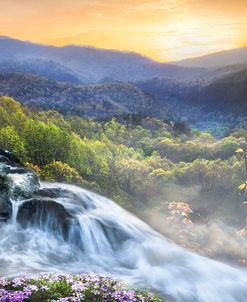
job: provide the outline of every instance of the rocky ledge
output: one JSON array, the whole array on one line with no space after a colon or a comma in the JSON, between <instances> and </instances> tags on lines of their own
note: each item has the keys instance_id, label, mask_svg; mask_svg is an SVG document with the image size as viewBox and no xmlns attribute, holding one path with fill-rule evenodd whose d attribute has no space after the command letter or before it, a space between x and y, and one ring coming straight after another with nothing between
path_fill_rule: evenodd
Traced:
<instances>
[{"instance_id":1,"label":"rocky ledge","mask_svg":"<svg viewBox=\"0 0 247 302\"><path fill-rule=\"evenodd\" d=\"M62 205L52 200L59 195L60 191L59 189L41 190L39 180L35 173L25 168L18 159L9 152L0 150L0 223L8 221L11 217L14 203L19 203L20 205L17 217L18 222L24 226L28 223L30 224L35 223L34 219L41 221L46 224L47 215L44 215L48 212L53 212L55 217L57 217L57 224L51 226L51 228L56 228L60 225L61 228L67 232L68 226L68 219L72 218ZM40 216L38 220L36 216Z\"/></svg>"},{"instance_id":2,"label":"rocky ledge","mask_svg":"<svg viewBox=\"0 0 247 302\"><path fill-rule=\"evenodd\" d=\"M39 186L39 181L37 176L31 171L23 167L19 160L15 157L9 152L0 150L0 222L5 221L9 219L12 211L11 200L19 200L29 198L33 195L34 192L38 190Z\"/></svg>"}]
</instances>

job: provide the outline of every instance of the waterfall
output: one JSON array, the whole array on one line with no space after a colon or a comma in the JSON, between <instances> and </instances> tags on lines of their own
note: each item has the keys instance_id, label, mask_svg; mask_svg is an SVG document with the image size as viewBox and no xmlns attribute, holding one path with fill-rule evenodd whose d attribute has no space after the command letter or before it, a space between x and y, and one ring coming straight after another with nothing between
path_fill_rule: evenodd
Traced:
<instances>
[{"instance_id":1,"label":"waterfall","mask_svg":"<svg viewBox=\"0 0 247 302\"><path fill-rule=\"evenodd\" d=\"M12 201L12 218L6 224L1 224L0 251L0 273L4 276L13 276L37 272L56 272L63 271L77 273L89 272L104 273L109 273L125 281L129 286L144 289L151 289L170 297L179 302L247 302L247 274L246 270L237 269L192 253L176 245L155 231L146 224L110 200L94 193L72 185L42 183L39 191L31 198ZM17 185L26 185L28 181L24 180Z\"/></svg>"}]
</instances>

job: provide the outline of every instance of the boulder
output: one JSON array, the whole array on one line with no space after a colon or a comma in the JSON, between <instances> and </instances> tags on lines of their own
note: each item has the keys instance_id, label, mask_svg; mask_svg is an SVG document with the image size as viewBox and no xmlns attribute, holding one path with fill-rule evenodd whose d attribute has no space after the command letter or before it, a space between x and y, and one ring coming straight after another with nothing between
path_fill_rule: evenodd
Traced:
<instances>
[{"instance_id":1,"label":"boulder","mask_svg":"<svg viewBox=\"0 0 247 302\"><path fill-rule=\"evenodd\" d=\"M9 190L9 181L6 175L0 174L0 221L6 221L10 217L11 211L11 206L8 194Z\"/></svg>"},{"instance_id":2,"label":"boulder","mask_svg":"<svg viewBox=\"0 0 247 302\"><path fill-rule=\"evenodd\" d=\"M10 218L11 208L9 201L1 196L0 197L0 222L5 221L6 221Z\"/></svg>"},{"instance_id":3,"label":"boulder","mask_svg":"<svg viewBox=\"0 0 247 302\"><path fill-rule=\"evenodd\" d=\"M20 199L18 200L31 198L35 192L39 189L39 180L37 176L32 172L28 172L26 169L26 173L17 174L19 173L11 174L13 173L11 173L7 175L8 178L10 183L9 190L9 197L14 200L18 199Z\"/></svg>"},{"instance_id":4,"label":"boulder","mask_svg":"<svg viewBox=\"0 0 247 302\"><path fill-rule=\"evenodd\" d=\"M62 191L62 189L58 188L42 188L38 190L37 190L36 194L37 196L53 198L57 198L61 195Z\"/></svg>"},{"instance_id":5,"label":"boulder","mask_svg":"<svg viewBox=\"0 0 247 302\"><path fill-rule=\"evenodd\" d=\"M22 165L20 161L10 152L6 150L0 150L0 161L1 163L5 163L11 166L16 167L22 167Z\"/></svg>"},{"instance_id":6,"label":"boulder","mask_svg":"<svg viewBox=\"0 0 247 302\"><path fill-rule=\"evenodd\" d=\"M10 200L21 200L31 198L36 191L38 190L39 186L39 181L37 176L31 171L22 166L20 161L13 155L7 151L0 150L0 222L6 221L11 217L12 207Z\"/></svg>"},{"instance_id":7,"label":"boulder","mask_svg":"<svg viewBox=\"0 0 247 302\"><path fill-rule=\"evenodd\" d=\"M35 194L35 196L40 197L58 198L61 197L70 201L72 202L70 203L76 204L82 206L86 210L95 208L95 205L87 198L82 199L82 197L68 190L60 188L40 188Z\"/></svg>"},{"instance_id":8,"label":"boulder","mask_svg":"<svg viewBox=\"0 0 247 302\"><path fill-rule=\"evenodd\" d=\"M65 239L67 239L69 235L69 231L71 226L74 222L74 218L70 215L63 205L55 201L50 198L33 198L23 202L19 208L17 216L17 220L24 228L32 226L34 228L47 231L52 233L56 236L61 236Z\"/></svg>"}]
</instances>

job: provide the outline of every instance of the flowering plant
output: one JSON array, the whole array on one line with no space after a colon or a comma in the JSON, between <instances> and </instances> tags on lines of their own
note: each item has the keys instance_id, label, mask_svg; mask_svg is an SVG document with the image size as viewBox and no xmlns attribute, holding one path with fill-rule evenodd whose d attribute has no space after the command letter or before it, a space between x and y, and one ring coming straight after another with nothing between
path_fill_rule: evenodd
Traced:
<instances>
[{"instance_id":1,"label":"flowering plant","mask_svg":"<svg viewBox=\"0 0 247 302\"><path fill-rule=\"evenodd\" d=\"M24 301L41 302L78 302L83 301L87 302L91 301L100 302L156 302L161 301L151 293L145 293L127 289L124 288L122 283L117 281L111 277L92 274L77 275L67 274L39 274L35 275L15 278L11 280L0 278L0 302L20 302Z\"/></svg>"}]
</instances>

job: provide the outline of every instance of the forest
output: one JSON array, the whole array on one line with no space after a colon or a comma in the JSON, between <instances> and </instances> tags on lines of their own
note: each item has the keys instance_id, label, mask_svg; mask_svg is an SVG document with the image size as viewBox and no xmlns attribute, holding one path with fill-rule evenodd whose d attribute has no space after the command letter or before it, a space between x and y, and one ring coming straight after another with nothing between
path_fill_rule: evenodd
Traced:
<instances>
[{"instance_id":1,"label":"forest","mask_svg":"<svg viewBox=\"0 0 247 302\"><path fill-rule=\"evenodd\" d=\"M220 139L216 139L209 133L190 128L184 123L159 120L155 118L142 117L134 114L125 116L118 120L114 118L103 122L76 116L63 116L54 110L42 111L32 110L8 97L1 97L0 102L0 149L9 150L21 160L27 168L31 169L45 181L74 183L109 197L124 207L150 223L156 228L179 243L191 249L213 257L222 257L235 263L244 262L247 257L241 239L236 232L245 226L246 210L245 203L245 191L246 169L243 156L238 150L247 150L247 131L242 129ZM233 250L230 244L226 244L225 239L220 243L214 238L209 250L208 232L197 229L202 227L213 228L211 221L217 217L223 225L217 225L217 231L229 237L238 248ZM189 236L183 232L184 224L193 224ZM219 246L224 252L219 256ZM175 225L178 231L172 231ZM176 235L181 231L181 236Z\"/></svg>"},{"instance_id":2,"label":"forest","mask_svg":"<svg viewBox=\"0 0 247 302\"><path fill-rule=\"evenodd\" d=\"M195 184L200 186L203 192L223 192L224 197L237 193L237 188L245 178L245 169L242 159L235 151L240 148L247 149L247 131L241 129L217 141L210 133L187 128L184 123L176 123L150 118L142 118L136 115L129 115L119 121L114 118L108 121L101 122L76 116L64 117L56 111L51 110L38 112L30 110L13 99L2 96L0 106L0 147L11 151L25 163L34 169L45 179L71 182L75 181L87 183L114 197L127 198L130 202L136 199L144 203L151 200L148 193L152 187L156 192L167 184L188 185ZM129 196L123 196L124 192L129 192ZM155 204L159 200L153 200Z\"/></svg>"}]
</instances>

